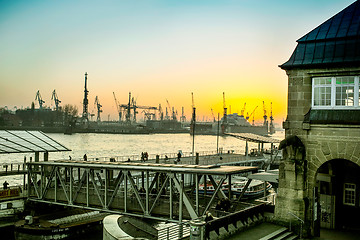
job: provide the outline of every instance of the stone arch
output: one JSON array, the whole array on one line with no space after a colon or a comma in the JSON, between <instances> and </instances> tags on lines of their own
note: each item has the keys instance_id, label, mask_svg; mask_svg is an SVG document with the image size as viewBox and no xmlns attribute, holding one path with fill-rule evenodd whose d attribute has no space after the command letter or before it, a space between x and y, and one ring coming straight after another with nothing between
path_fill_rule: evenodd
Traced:
<instances>
[{"instance_id":1,"label":"stone arch","mask_svg":"<svg viewBox=\"0 0 360 240\"><path fill-rule=\"evenodd\" d=\"M317 147L307 147L306 149L307 153L306 153L308 161L308 178L309 190L312 190L311 186L315 183L316 179L317 170L324 164L329 161L336 159L342 159L350 161L355 164L360 166L360 142L344 141L345 142L337 141L320 141L313 144Z\"/></svg>"},{"instance_id":2,"label":"stone arch","mask_svg":"<svg viewBox=\"0 0 360 240\"><path fill-rule=\"evenodd\" d=\"M341 229L352 228L360 226L360 220L358 217L360 213L360 166L357 162L338 157L324 162L315 172L314 181L310 185L314 186L309 188L314 190L314 204L313 209L317 209L318 220L314 219L315 225L318 225L315 229L320 227L327 228L334 228ZM337 156L344 156L341 154L337 154ZM353 156L352 153L348 156Z\"/></svg>"}]
</instances>

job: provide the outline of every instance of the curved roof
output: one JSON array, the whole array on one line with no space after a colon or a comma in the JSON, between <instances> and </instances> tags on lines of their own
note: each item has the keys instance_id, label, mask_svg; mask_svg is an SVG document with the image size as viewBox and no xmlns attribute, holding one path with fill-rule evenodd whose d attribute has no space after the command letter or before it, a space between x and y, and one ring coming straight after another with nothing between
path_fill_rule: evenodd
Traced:
<instances>
[{"instance_id":1,"label":"curved roof","mask_svg":"<svg viewBox=\"0 0 360 240\"><path fill-rule=\"evenodd\" d=\"M291 57L287 62L280 66L283 69L288 69L298 67L302 68L309 67L319 67L351 65L359 66L360 60L360 1L358 0L304 36L297 40L298 44Z\"/></svg>"}]
</instances>

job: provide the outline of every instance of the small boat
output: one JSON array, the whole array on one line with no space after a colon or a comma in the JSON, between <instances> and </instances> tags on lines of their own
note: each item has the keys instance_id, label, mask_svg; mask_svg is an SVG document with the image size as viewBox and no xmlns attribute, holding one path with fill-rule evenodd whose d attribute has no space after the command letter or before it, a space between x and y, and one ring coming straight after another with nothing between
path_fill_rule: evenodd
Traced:
<instances>
[{"instance_id":1,"label":"small boat","mask_svg":"<svg viewBox=\"0 0 360 240\"><path fill-rule=\"evenodd\" d=\"M264 183L265 182L258 180L252 180L250 184L246 190L243 196L243 198L253 198L260 197L264 195L264 191L269 191L272 187L272 185L268 182L266 182L266 189ZM242 192L246 184L249 179L245 177L236 177L232 183L231 186L231 190L234 195L240 195ZM216 189L215 188L211 183L212 182L207 182L206 187L206 193L210 195L214 193ZM222 191L226 194L228 193L229 188L229 184L226 182L224 182L221 187ZM204 193L204 184L200 184L199 187L199 193Z\"/></svg>"},{"instance_id":2,"label":"small boat","mask_svg":"<svg viewBox=\"0 0 360 240\"><path fill-rule=\"evenodd\" d=\"M73 238L71 239L81 238L82 235L92 232L102 230L102 219L109 214L96 211L84 211L73 214L74 212L63 211L63 212L36 217L30 216L26 216L24 220L20 220L14 224L15 228L14 232L15 236L15 240L20 239L35 240L66 239Z\"/></svg>"}]
</instances>

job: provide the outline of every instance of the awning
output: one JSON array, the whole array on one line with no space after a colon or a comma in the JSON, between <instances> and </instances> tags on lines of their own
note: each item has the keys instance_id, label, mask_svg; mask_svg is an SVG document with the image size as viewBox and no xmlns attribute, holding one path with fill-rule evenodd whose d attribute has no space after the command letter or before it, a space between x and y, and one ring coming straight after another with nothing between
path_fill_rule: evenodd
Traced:
<instances>
[{"instance_id":1,"label":"awning","mask_svg":"<svg viewBox=\"0 0 360 240\"><path fill-rule=\"evenodd\" d=\"M264 136L251 133L225 133L225 135L231 136L236 138L252 142L261 143L280 143L280 140L269 137Z\"/></svg>"},{"instance_id":2,"label":"awning","mask_svg":"<svg viewBox=\"0 0 360 240\"><path fill-rule=\"evenodd\" d=\"M67 151L71 151L71 150L62 145L40 131L23 131L11 130L13 131L5 130L0 130L0 154L11 153L20 153L43 152L52 152Z\"/></svg>"},{"instance_id":3,"label":"awning","mask_svg":"<svg viewBox=\"0 0 360 240\"><path fill-rule=\"evenodd\" d=\"M278 183L279 175L279 170L277 169L275 170L271 170L264 172L255 173L248 176L246 178L253 179L270 182L271 183Z\"/></svg>"}]
</instances>

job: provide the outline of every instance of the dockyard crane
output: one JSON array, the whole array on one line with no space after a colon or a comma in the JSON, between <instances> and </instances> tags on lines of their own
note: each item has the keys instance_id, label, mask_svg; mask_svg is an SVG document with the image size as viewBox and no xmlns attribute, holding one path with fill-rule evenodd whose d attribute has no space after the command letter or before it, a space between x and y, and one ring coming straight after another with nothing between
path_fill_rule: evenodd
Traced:
<instances>
[{"instance_id":1,"label":"dockyard crane","mask_svg":"<svg viewBox=\"0 0 360 240\"><path fill-rule=\"evenodd\" d=\"M184 107L182 107L182 113L180 119L181 122L185 122L186 121L186 117L184 111Z\"/></svg>"},{"instance_id":2,"label":"dockyard crane","mask_svg":"<svg viewBox=\"0 0 360 240\"><path fill-rule=\"evenodd\" d=\"M176 118L176 114L174 110L174 108L172 108L168 100L166 98L167 105L168 103L169 111L172 111L171 115L172 113L172 115L171 119L174 120L178 120Z\"/></svg>"},{"instance_id":3,"label":"dockyard crane","mask_svg":"<svg viewBox=\"0 0 360 240\"><path fill-rule=\"evenodd\" d=\"M256 106L253 111L252 111L250 115L248 114L247 113L246 120L247 120L252 116L253 116L252 123L253 126L254 124L254 120L255 112L258 107L259 106Z\"/></svg>"},{"instance_id":4,"label":"dockyard crane","mask_svg":"<svg viewBox=\"0 0 360 240\"><path fill-rule=\"evenodd\" d=\"M267 126L268 125L267 116L267 112L266 107L264 101L263 102L263 113L264 113L263 117L264 121L263 125L265 126L266 125Z\"/></svg>"},{"instance_id":5,"label":"dockyard crane","mask_svg":"<svg viewBox=\"0 0 360 240\"><path fill-rule=\"evenodd\" d=\"M245 116L244 115L246 108L246 102L245 102L243 107L241 111L241 116Z\"/></svg>"},{"instance_id":6,"label":"dockyard crane","mask_svg":"<svg viewBox=\"0 0 360 240\"><path fill-rule=\"evenodd\" d=\"M101 121L100 114L100 113L104 111L101 110L102 105L100 104L98 96L96 96L94 104L95 104L97 111L97 122L100 122Z\"/></svg>"},{"instance_id":7,"label":"dockyard crane","mask_svg":"<svg viewBox=\"0 0 360 240\"><path fill-rule=\"evenodd\" d=\"M85 73L85 79L84 92L83 107L83 111L82 118L83 122L88 122L88 94L89 92L87 88L87 75L88 75L86 71Z\"/></svg>"},{"instance_id":8,"label":"dockyard crane","mask_svg":"<svg viewBox=\"0 0 360 240\"><path fill-rule=\"evenodd\" d=\"M270 123L269 130L271 134L275 132L275 129L273 121L274 119L272 113L272 103L271 101L270 114Z\"/></svg>"},{"instance_id":9,"label":"dockyard crane","mask_svg":"<svg viewBox=\"0 0 360 240\"><path fill-rule=\"evenodd\" d=\"M227 122L227 110L225 98L225 92L223 92L223 108L224 112L223 119L223 124L226 124Z\"/></svg>"},{"instance_id":10,"label":"dockyard crane","mask_svg":"<svg viewBox=\"0 0 360 240\"><path fill-rule=\"evenodd\" d=\"M45 102L42 98L40 94L39 89L36 94L35 100L38 100L39 105L39 109L42 109L43 103L45 103Z\"/></svg>"},{"instance_id":11,"label":"dockyard crane","mask_svg":"<svg viewBox=\"0 0 360 240\"><path fill-rule=\"evenodd\" d=\"M119 118L119 122L121 122L122 114L121 108L120 105L117 100L116 97L115 93L113 92L114 99L117 111L118 111Z\"/></svg>"},{"instance_id":12,"label":"dockyard crane","mask_svg":"<svg viewBox=\"0 0 360 240\"><path fill-rule=\"evenodd\" d=\"M137 113L136 106L136 99L135 101L134 97L132 97L131 102L131 107L133 110L133 122L136 122L136 116L138 112Z\"/></svg>"},{"instance_id":13,"label":"dockyard crane","mask_svg":"<svg viewBox=\"0 0 360 240\"><path fill-rule=\"evenodd\" d=\"M164 118L164 116L161 104L159 104L159 108L158 108L160 121L161 120L165 119Z\"/></svg>"},{"instance_id":14,"label":"dockyard crane","mask_svg":"<svg viewBox=\"0 0 360 240\"><path fill-rule=\"evenodd\" d=\"M52 97L51 100L54 100L56 112L57 111L59 110L59 103L61 103L61 101L59 100L55 90L55 88L52 93Z\"/></svg>"},{"instance_id":15,"label":"dockyard crane","mask_svg":"<svg viewBox=\"0 0 360 240\"><path fill-rule=\"evenodd\" d=\"M141 109L146 110L144 111L148 114L146 115L153 116L154 119L155 117L156 116L154 112L150 112L153 111L159 110L158 109L157 107L149 106L142 106L136 105L136 101L134 101L134 103L133 108L136 109ZM134 114L139 112L135 111L134 110Z\"/></svg>"},{"instance_id":16,"label":"dockyard crane","mask_svg":"<svg viewBox=\"0 0 360 240\"><path fill-rule=\"evenodd\" d=\"M213 111L212 107L211 109L211 113L213 118L213 122L215 122L216 121Z\"/></svg>"},{"instance_id":17,"label":"dockyard crane","mask_svg":"<svg viewBox=\"0 0 360 240\"><path fill-rule=\"evenodd\" d=\"M129 92L129 95L128 104L123 104L119 105L120 110L121 109L124 109L125 115L125 120L127 123L131 123L131 108L132 110L131 101L131 92Z\"/></svg>"},{"instance_id":18,"label":"dockyard crane","mask_svg":"<svg viewBox=\"0 0 360 240\"><path fill-rule=\"evenodd\" d=\"M155 115L156 117L155 113L148 112L150 111L147 109L145 109L141 112L144 113L144 119L147 120L155 119Z\"/></svg>"}]
</instances>

